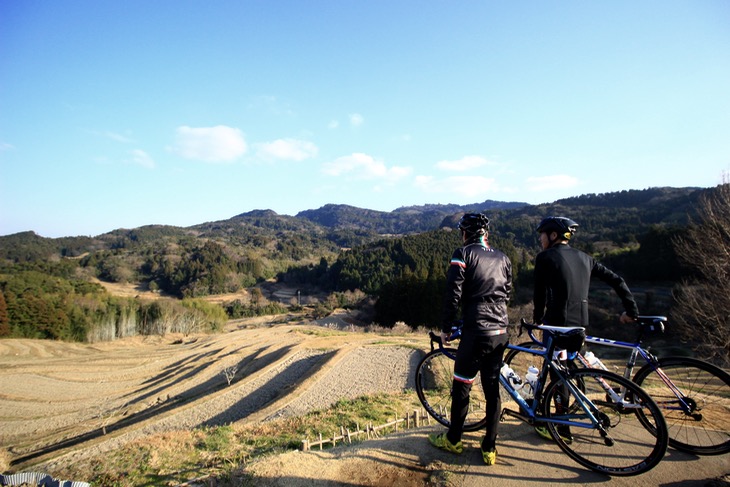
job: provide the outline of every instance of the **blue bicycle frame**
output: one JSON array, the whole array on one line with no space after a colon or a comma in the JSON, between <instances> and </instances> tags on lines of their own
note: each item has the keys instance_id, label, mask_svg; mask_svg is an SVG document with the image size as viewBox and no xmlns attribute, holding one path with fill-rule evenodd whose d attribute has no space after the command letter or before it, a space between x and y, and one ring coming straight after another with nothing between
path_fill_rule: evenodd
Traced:
<instances>
[{"instance_id":1,"label":"blue bicycle frame","mask_svg":"<svg viewBox=\"0 0 730 487\"><path fill-rule=\"evenodd\" d=\"M530 405L509 382L501 373L499 377L500 384L518 405L524 413L505 409L501 413L516 417L530 424L541 423L551 423L575 427L588 428L601 427L597 418L590 408L591 402L563 373L560 366L549 357L550 343L548 343L548 348L539 351L533 348L527 348L516 345L508 344L507 348L528 353L542 357L543 363L534 392ZM541 403L540 399L551 368L555 373L566 384L570 392L577 400L581 408L590 420L591 424L579 423L570 420L571 417L577 417L577 415L564 415L562 420L554 417L546 418L537 413Z\"/></svg>"}]
</instances>

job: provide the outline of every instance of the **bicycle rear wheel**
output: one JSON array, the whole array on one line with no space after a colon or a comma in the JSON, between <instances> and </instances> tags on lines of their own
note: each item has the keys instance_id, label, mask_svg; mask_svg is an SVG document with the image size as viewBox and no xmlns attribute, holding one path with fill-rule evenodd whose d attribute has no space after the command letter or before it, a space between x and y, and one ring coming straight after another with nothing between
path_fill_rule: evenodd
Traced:
<instances>
[{"instance_id":1,"label":"bicycle rear wheel","mask_svg":"<svg viewBox=\"0 0 730 487\"><path fill-rule=\"evenodd\" d=\"M670 446L688 452L699 455L716 455L730 452L730 374L711 364L700 360L683 357L668 357L658 360L658 365L673 385L681 391L681 401L649 364L641 368L635 375L633 380L651 395L662 410L668 427Z\"/></svg>"},{"instance_id":2,"label":"bicycle rear wheel","mask_svg":"<svg viewBox=\"0 0 730 487\"><path fill-rule=\"evenodd\" d=\"M454 359L450 357L439 348L428 353L420 362L416 371L416 391L420 401L430 416L446 427L450 427L450 413L454 366ZM464 431L474 431L484 427L486 423L486 404L480 376L477 376L470 393L469 409L464 426ZM453 357L456 353L456 349L447 348L443 349Z\"/></svg>"},{"instance_id":3,"label":"bicycle rear wheel","mask_svg":"<svg viewBox=\"0 0 730 487\"><path fill-rule=\"evenodd\" d=\"M579 369L568 372L568 379L577 387L585 391L585 396L591 401L586 407L599 422L602 428L593 425L589 415L581 408L581 403L572 393L566 398L563 394L564 383L562 378L552 382L546 387L543 404L543 414L547 419L572 422L569 430L557 423L547 421L546 426L561 449L578 463L592 470L614 476L629 476L644 473L658 464L666 452L668 441L667 427L660 409L648 394L631 381L611 372L597 369ZM625 391L624 400L614 401L613 391Z\"/></svg>"}]
</instances>

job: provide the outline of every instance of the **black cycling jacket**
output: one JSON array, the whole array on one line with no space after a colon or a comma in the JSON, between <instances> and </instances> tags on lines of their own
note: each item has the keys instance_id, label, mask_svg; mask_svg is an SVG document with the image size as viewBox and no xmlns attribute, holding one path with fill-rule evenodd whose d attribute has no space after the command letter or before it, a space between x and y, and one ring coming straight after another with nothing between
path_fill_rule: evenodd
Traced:
<instances>
[{"instance_id":1,"label":"black cycling jacket","mask_svg":"<svg viewBox=\"0 0 730 487\"><path fill-rule=\"evenodd\" d=\"M596 277L610 285L619 296L628 315L635 317L639 314L634 297L623 279L587 254L564 244L558 244L539 253L536 258L534 273L535 282L533 322L557 326L579 326L586 327L588 323L588 295L591 277Z\"/></svg>"},{"instance_id":2,"label":"black cycling jacket","mask_svg":"<svg viewBox=\"0 0 730 487\"><path fill-rule=\"evenodd\" d=\"M448 333L457 315L460 302L462 306L462 316L464 323L463 333L475 336L488 335L486 331L508 327L507 305L512 287L512 267L510 261L506 255L479 242L468 244L455 250L451 259L448 271L441 329Z\"/></svg>"}]
</instances>

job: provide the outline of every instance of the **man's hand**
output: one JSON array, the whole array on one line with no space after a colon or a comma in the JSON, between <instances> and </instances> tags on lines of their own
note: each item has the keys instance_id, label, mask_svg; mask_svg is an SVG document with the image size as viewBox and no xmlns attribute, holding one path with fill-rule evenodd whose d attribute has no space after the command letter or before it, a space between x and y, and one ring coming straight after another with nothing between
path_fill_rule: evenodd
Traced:
<instances>
[{"instance_id":1,"label":"man's hand","mask_svg":"<svg viewBox=\"0 0 730 487\"><path fill-rule=\"evenodd\" d=\"M620 323L625 324L632 323L636 321L636 318L630 316L625 312L624 311L620 317Z\"/></svg>"},{"instance_id":2,"label":"man's hand","mask_svg":"<svg viewBox=\"0 0 730 487\"><path fill-rule=\"evenodd\" d=\"M450 334L446 333L442 331L440 334L441 341L443 345L447 345L450 341L449 340Z\"/></svg>"}]
</instances>

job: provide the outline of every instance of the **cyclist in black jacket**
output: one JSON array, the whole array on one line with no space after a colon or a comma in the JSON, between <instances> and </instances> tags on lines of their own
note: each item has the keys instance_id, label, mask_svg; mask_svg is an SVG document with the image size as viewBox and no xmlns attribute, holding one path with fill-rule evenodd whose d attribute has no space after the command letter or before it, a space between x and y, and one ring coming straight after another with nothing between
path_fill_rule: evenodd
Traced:
<instances>
[{"instance_id":1,"label":"cyclist in black jacket","mask_svg":"<svg viewBox=\"0 0 730 487\"><path fill-rule=\"evenodd\" d=\"M610 285L620 298L625 309L620 319L622 323L627 323L635 320L639 313L636 303L631 292L623 279L587 254L571 247L569 241L578 226L574 221L563 217L546 217L539 225L537 231L540 235L540 242L543 249L536 258L534 273L535 284L534 291L534 322L554 326L577 326L588 327L588 294L591 278L596 277Z\"/></svg>"},{"instance_id":2,"label":"cyclist in black jacket","mask_svg":"<svg viewBox=\"0 0 730 487\"><path fill-rule=\"evenodd\" d=\"M460 304L462 309L463 329L455 360L450 425L447 433L429 435L429 440L434 446L455 453L461 453L463 449L461 437L469 403L469 394L474 381L480 373L487 405L487 430L481 444L482 457L487 465L493 465L496 460L496 440L501 404L498 379L504 351L508 342L507 327L508 323L507 306L512 287L512 264L505 254L490 247L487 242L489 219L481 213L466 213L460 220L459 225L464 245L454 251L447 274L447 285L441 329L441 341L446 344Z\"/></svg>"},{"instance_id":3,"label":"cyclist in black jacket","mask_svg":"<svg viewBox=\"0 0 730 487\"><path fill-rule=\"evenodd\" d=\"M621 300L625 310L619 319L622 324L634 321L639 314L636 302L624 279L598 262L587 254L571 247L569 241L579 225L567 217L548 217L543 219L537 229L540 236L540 243L543 250L536 257L534 272L535 284L533 302L534 306L533 317L534 322L552 326L588 326L588 295L591 278L595 277L605 282L612 287ZM572 360L576 354L560 356L567 367L574 367ZM536 427L538 434L547 439L551 438L546 428ZM558 427L558 432L565 438L571 438L568 428Z\"/></svg>"}]
</instances>

